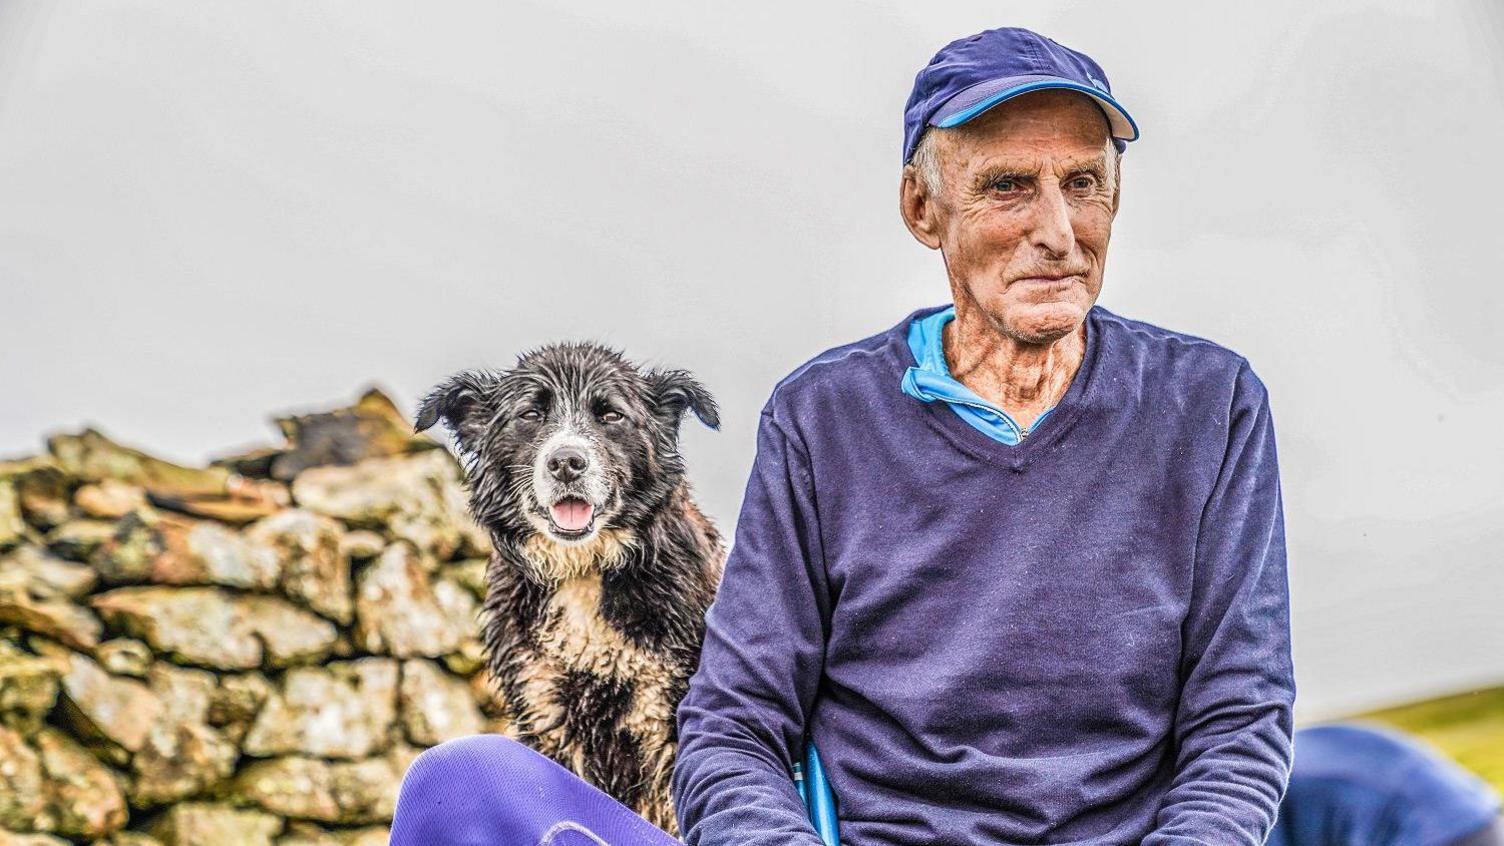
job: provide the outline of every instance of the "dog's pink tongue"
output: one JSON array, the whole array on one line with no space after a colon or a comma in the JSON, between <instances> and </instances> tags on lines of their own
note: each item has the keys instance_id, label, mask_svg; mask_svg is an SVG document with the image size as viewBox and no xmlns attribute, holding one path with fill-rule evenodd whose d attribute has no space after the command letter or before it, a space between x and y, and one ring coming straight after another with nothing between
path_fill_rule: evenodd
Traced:
<instances>
[{"instance_id":1,"label":"dog's pink tongue","mask_svg":"<svg viewBox=\"0 0 1504 846\"><path fill-rule=\"evenodd\" d=\"M592 505L584 500L573 498L566 498L554 504L552 508L553 519L558 526L567 531L579 531L585 528L589 523L593 509Z\"/></svg>"}]
</instances>

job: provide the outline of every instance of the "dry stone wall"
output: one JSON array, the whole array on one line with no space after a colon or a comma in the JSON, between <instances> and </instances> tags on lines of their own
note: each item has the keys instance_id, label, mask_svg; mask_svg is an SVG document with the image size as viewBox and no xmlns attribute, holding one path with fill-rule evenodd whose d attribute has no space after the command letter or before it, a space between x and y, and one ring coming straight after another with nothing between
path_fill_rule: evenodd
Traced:
<instances>
[{"instance_id":1,"label":"dry stone wall","mask_svg":"<svg viewBox=\"0 0 1504 846\"><path fill-rule=\"evenodd\" d=\"M276 420L287 442L193 467L180 466L115 443L96 429L52 436L42 454L0 462L0 846L78 843L120 846L373 846L385 843L400 777L421 749L460 735L508 731L505 716L483 667L478 618L490 541L467 513L459 465L438 443L418 435L382 392L372 388L354 406Z\"/></svg>"}]
</instances>

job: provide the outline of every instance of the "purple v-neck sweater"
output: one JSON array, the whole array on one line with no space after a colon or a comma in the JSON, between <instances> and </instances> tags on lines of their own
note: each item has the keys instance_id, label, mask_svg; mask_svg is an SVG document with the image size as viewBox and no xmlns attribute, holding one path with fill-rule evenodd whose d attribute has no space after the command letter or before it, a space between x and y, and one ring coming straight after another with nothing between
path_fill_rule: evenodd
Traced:
<instances>
[{"instance_id":1,"label":"purple v-neck sweater","mask_svg":"<svg viewBox=\"0 0 1504 846\"><path fill-rule=\"evenodd\" d=\"M679 747L672 785L684 836L691 846L820 846L789 773L808 732L821 753L837 803L842 840L851 846L989 846L1005 844L1262 845L1289 777L1294 696L1282 504L1268 395L1245 358L1215 343L1116 315L1098 304L1088 312L1085 359L1055 410L1022 443L1007 446L970 427L943 403L923 403L897 388L912 358L905 336L910 320L944 307L920 308L883 332L821 353L779 382L760 414L756 455L720 592L709 612L702 660L677 713Z\"/></svg>"}]
</instances>

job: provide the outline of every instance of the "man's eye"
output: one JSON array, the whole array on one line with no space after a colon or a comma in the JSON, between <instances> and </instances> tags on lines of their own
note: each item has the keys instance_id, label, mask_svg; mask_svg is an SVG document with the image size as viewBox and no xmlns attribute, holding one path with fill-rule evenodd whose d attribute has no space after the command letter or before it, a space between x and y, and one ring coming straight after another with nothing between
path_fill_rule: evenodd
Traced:
<instances>
[{"instance_id":1,"label":"man's eye","mask_svg":"<svg viewBox=\"0 0 1504 846\"><path fill-rule=\"evenodd\" d=\"M1071 186L1079 190L1090 190L1094 188L1096 183L1094 177L1087 175L1075 176L1071 181Z\"/></svg>"},{"instance_id":2,"label":"man's eye","mask_svg":"<svg viewBox=\"0 0 1504 846\"><path fill-rule=\"evenodd\" d=\"M612 409L607 409L600 413L599 418L603 423L614 423L623 419L624 415L617 411Z\"/></svg>"},{"instance_id":3,"label":"man's eye","mask_svg":"<svg viewBox=\"0 0 1504 846\"><path fill-rule=\"evenodd\" d=\"M1015 190L1018 186L1018 180L1010 178L1005 178L996 181L992 184L993 189L1003 193L1009 193Z\"/></svg>"}]
</instances>

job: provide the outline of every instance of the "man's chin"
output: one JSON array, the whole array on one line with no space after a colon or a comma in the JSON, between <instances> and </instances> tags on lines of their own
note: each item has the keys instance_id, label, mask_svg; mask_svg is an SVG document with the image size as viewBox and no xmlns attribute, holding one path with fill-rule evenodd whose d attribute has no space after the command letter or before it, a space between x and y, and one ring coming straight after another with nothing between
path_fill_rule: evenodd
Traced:
<instances>
[{"instance_id":1,"label":"man's chin","mask_svg":"<svg viewBox=\"0 0 1504 846\"><path fill-rule=\"evenodd\" d=\"M1014 337L1027 343L1043 344L1052 342L1066 336L1080 328L1090 307L1073 300L1051 300L1043 302L1014 304L1009 310L1003 324Z\"/></svg>"}]
</instances>

